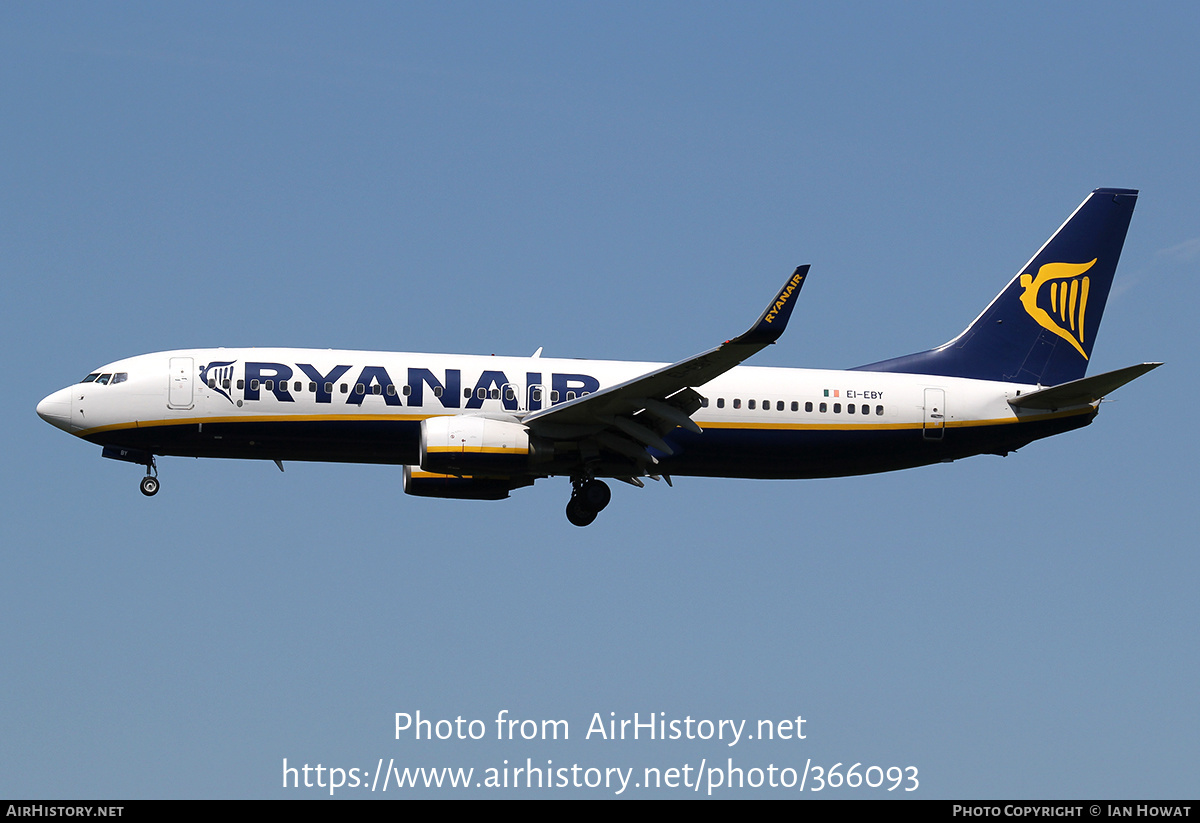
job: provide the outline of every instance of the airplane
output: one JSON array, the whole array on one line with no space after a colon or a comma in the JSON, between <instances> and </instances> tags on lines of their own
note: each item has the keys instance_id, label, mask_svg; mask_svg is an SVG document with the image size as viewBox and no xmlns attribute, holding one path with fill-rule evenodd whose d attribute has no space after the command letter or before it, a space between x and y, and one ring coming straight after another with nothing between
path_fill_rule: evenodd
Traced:
<instances>
[{"instance_id":1,"label":"airplane","mask_svg":"<svg viewBox=\"0 0 1200 823\"><path fill-rule=\"evenodd\" d=\"M159 492L156 456L220 457L282 461L324 461L402 465L404 492L420 497L498 501L544 477L566 476L572 483L566 518L577 527L591 524L612 499L606 478L644 487L644 480L688 476L795 479L854 475L903 469L983 454L1006 455L1030 442L1091 424L1105 395L1160 365L1150 361L1087 378L1086 370L1138 193L1131 189L1096 188L960 335L936 348L843 371L753 367L741 364L783 335L810 267L797 267L749 331L674 364L546 358L482 356L277 348L188 349L141 355L104 365L37 404L44 421L103 448L102 456L146 466L140 489L148 497Z\"/></svg>"}]
</instances>

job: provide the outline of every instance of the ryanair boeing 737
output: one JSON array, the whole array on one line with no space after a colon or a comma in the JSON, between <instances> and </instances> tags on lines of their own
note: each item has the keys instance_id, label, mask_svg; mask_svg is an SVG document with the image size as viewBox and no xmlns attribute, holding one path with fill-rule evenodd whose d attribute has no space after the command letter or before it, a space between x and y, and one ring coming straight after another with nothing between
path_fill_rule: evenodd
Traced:
<instances>
[{"instance_id":1,"label":"ryanair boeing 737","mask_svg":"<svg viewBox=\"0 0 1200 823\"><path fill-rule=\"evenodd\" d=\"M102 447L104 456L147 466L140 490L148 497L158 492L156 455L274 460L336 461L403 465L404 491L419 496L495 501L545 476L569 476L572 490L566 511L571 524L587 526L611 500L605 477L642 487L646 477L816 478L890 471L983 454L1006 454L1032 441L1091 424L1103 396L1161 364L1145 363L1090 377L1084 376L1136 200L1137 190L1097 188L959 337L935 349L842 371L750 367L740 365L783 334L809 269L798 267L748 332L675 364L541 358L540 350L529 358L299 349L193 349L142 355L104 365L38 403L37 413L50 424Z\"/></svg>"}]
</instances>

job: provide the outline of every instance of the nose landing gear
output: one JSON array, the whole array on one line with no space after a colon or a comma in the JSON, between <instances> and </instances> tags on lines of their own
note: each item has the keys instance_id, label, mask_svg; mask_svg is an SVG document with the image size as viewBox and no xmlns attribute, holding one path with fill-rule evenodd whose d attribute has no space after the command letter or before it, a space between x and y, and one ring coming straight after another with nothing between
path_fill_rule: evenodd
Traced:
<instances>
[{"instance_id":1,"label":"nose landing gear","mask_svg":"<svg viewBox=\"0 0 1200 823\"><path fill-rule=\"evenodd\" d=\"M160 483L157 477L157 469L154 457L151 454L149 462L146 465L146 474L140 482L140 490L145 496L150 497L155 495L159 491Z\"/></svg>"},{"instance_id":2,"label":"nose landing gear","mask_svg":"<svg viewBox=\"0 0 1200 823\"><path fill-rule=\"evenodd\" d=\"M567 519L574 525L583 527L591 524L611 500L611 491L605 482L592 478L572 477L572 495L566 507Z\"/></svg>"}]
</instances>

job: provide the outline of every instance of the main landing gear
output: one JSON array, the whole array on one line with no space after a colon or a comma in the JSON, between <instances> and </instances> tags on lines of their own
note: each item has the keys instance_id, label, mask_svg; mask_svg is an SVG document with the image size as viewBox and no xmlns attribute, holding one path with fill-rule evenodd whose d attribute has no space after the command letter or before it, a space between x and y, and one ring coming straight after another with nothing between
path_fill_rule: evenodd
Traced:
<instances>
[{"instance_id":1,"label":"main landing gear","mask_svg":"<svg viewBox=\"0 0 1200 823\"><path fill-rule=\"evenodd\" d=\"M566 507L567 518L574 525L582 527L591 524L611 500L611 491L605 482L592 478L572 477L572 495Z\"/></svg>"},{"instance_id":2,"label":"main landing gear","mask_svg":"<svg viewBox=\"0 0 1200 823\"><path fill-rule=\"evenodd\" d=\"M140 482L140 489L143 494L148 497L154 496L159 491L160 483L157 477L157 469L155 459L151 455L150 462L146 464L146 474Z\"/></svg>"}]
</instances>

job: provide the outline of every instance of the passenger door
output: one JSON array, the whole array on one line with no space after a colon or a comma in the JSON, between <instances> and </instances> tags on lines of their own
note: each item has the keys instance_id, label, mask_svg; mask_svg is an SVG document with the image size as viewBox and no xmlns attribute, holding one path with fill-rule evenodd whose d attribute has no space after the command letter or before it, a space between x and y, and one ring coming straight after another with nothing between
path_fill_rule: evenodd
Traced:
<instances>
[{"instance_id":1,"label":"passenger door","mask_svg":"<svg viewBox=\"0 0 1200 823\"><path fill-rule=\"evenodd\" d=\"M193 405L193 357L171 357L169 363L169 378L168 407L175 409L190 409Z\"/></svg>"}]
</instances>

